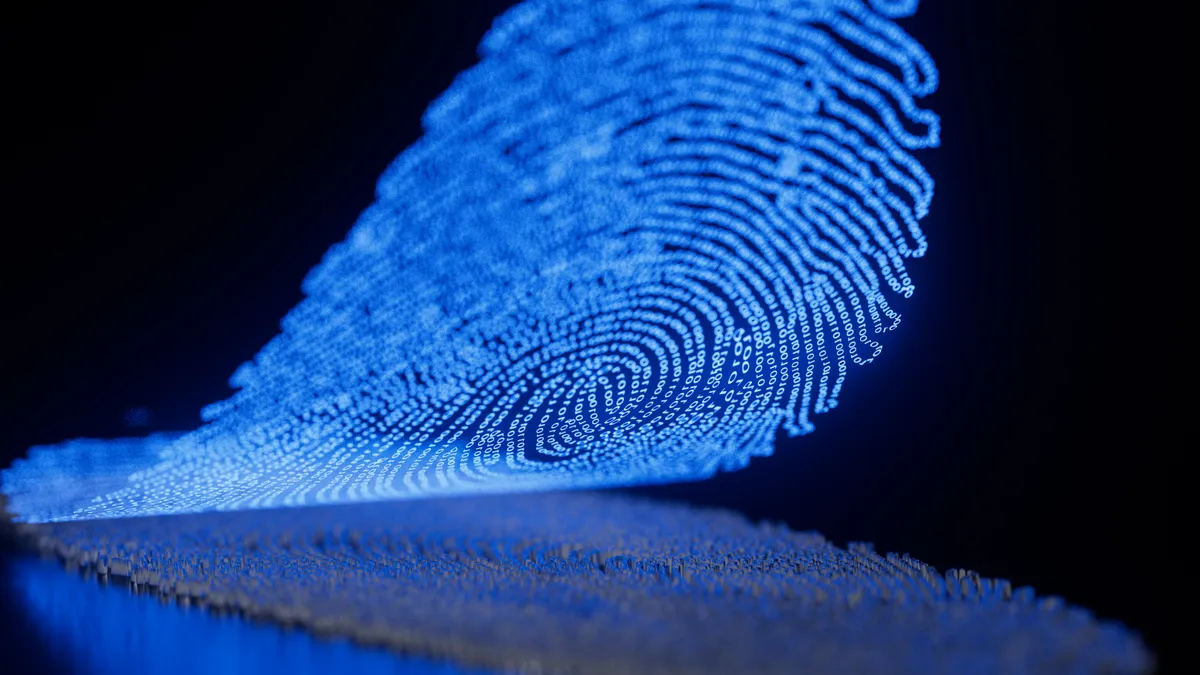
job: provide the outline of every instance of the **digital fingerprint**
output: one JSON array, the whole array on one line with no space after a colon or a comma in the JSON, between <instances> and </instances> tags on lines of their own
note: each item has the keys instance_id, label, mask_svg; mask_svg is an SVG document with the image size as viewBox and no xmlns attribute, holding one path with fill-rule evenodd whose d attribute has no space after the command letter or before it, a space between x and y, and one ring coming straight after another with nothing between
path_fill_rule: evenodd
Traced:
<instances>
[{"instance_id":1,"label":"digital fingerprint","mask_svg":"<svg viewBox=\"0 0 1200 675\"><path fill-rule=\"evenodd\" d=\"M633 675L802 673L956 675L967 673L1147 673L1154 661L1136 635L1053 598L959 569L942 573L906 555L878 555L866 544L837 548L817 535L770 524L755 525L735 514L584 492L568 492L350 504L291 509L99 520L20 526L43 552L87 573L184 604L309 628L321 635L348 636L359 642L505 672Z\"/></svg>"},{"instance_id":2,"label":"digital fingerprint","mask_svg":"<svg viewBox=\"0 0 1200 675\"><path fill-rule=\"evenodd\" d=\"M460 75L423 115L424 136L399 156L379 180L375 201L302 283L306 298L282 320L280 333L229 379L237 393L204 409L202 428L169 440L90 442L40 450L5 474L4 490L19 519L40 521L289 506L460 493L610 486L699 479L771 453L776 433L802 434L813 430L812 416L835 408L851 370L880 356L883 339L901 320L892 303L914 292L905 261L927 250L918 221L929 209L934 182L911 153L939 144L939 118L914 102L936 88L937 72L928 54L890 18L913 12L917 1L803 0L530 0L499 17L480 45L480 63ZM59 495L37 490L48 481L75 483Z\"/></svg>"}]
</instances>

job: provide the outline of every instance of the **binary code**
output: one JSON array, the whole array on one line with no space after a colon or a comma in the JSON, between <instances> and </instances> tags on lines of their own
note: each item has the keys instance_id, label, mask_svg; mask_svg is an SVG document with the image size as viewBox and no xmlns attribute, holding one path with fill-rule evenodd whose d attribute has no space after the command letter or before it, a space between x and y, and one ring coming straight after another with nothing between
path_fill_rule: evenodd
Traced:
<instances>
[{"instance_id":1,"label":"binary code","mask_svg":"<svg viewBox=\"0 0 1200 675\"><path fill-rule=\"evenodd\" d=\"M465 72L425 111L423 137L399 156L378 181L376 199L302 283L306 298L281 321L281 333L232 375L233 396L203 409L204 426L169 442L115 441L73 448L79 464L48 459L54 448L35 453L4 476L11 510L30 521L286 506L460 493L609 486L699 479L771 453L778 429L795 436L813 431L813 416L834 409L857 368L880 357L886 336L901 323L896 304L915 290L905 264L927 250L918 222L929 210L934 182L912 153L939 144L939 118L915 102L938 86L930 56L892 20L916 10L916 0L530 0L500 16L479 46L480 63ZM37 486L70 478L76 487L58 494L37 494Z\"/></svg>"}]
</instances>

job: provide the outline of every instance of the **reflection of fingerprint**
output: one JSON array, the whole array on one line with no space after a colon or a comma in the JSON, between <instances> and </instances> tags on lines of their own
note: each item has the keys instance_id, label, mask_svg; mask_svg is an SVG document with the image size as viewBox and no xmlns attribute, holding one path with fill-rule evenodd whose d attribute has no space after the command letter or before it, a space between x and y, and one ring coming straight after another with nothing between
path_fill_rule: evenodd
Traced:
<instances>
[{"instance_id":1,"label":"reflection of fingerprint","mask_svg":"<svg viewBox=\"0 0 1200 675\"><path fill-rule=\"evenodd\" d=\"M861 545L839 550L816 535L750 523L735 514L580 493L415 501L152 518L118 519L26 526L44 550L74 565L188 603L197 603L426 655L453 657L457 662L534 673L913 673L1137 673L1149 671L1151 659L1136 636L1058 601L959 569L943 574L907 556L882 556Z\"/></svg>"},{"instance_id":2,"label":"reflection of fingerprint","mask_svg":"<svg viewBox=\"0 0 1200 675\"><path fill-rule=\"evenodd\" d=\"M123 489L69 505L73 517L288 505L452 492L604 485L699 478L770 452L777 428L796 435L811 430L810 415L835 408L851 365L868 363L881 353L880 338L900 321L888 300L914 291L904 260L926 251L918 222L929 206L934 182L908 152L938 143L938 118L913 102L936 87L936 70L921 47L884 16L912 12L916 2L844 0L533 0L508 11L483 40L481 64L464 73L425 113L425 136L396 160L379 182L377 200L304 282L307 298L283 320L283 332L233 376L237 395L204 410L208 425L176 442ZM17 512L37 520L13 491Z\"/></svg>"}]
</instances>

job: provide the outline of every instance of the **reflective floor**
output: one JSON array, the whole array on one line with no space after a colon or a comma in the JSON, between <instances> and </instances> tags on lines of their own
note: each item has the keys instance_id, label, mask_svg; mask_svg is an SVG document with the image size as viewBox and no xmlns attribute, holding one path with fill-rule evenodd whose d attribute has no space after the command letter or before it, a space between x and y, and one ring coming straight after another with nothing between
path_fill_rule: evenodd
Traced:
<instances>
[{"instance_id":1,"label":"reflective floor","mask_svg":"<svg viewBox=\"0 0 1200 675\"><path fill-rule=\"evenodd\" d=\"M340 673L409 673L417 675L483 675L489 671L461 668L449 663L400 656L384 650L358 646L347 640L317 638L305 631L281 628L228 615L221 616L196 607L182 607L153 595L134 592L124 583L103 584L76 573L65 572L57 562L22 556L10 562L6 584L11 601L45 643L52 648L61 666L74 673L286 673L293 675Z\"/></svg>"}]
</instances>

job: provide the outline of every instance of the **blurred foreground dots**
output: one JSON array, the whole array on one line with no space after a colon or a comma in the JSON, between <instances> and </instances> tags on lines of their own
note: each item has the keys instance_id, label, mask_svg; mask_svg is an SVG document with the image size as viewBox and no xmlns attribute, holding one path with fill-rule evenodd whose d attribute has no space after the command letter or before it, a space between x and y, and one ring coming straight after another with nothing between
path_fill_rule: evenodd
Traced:
<instances>
[{"instance_id":1,"label":"blurred foreground dots","mask_svg":"<svg viewBox=\"0 0 1200 675\"><path fill-rule=\"evenodd\" d=\"M585 493L519 494L528 491L694 480L771 453L776 432L809 433L815 416L835 408L854 367L872 362L901 320L894 304L916 291L905 266L929 246L919 224L932 203L934 181L914 155L940 143L940 120L916 102L937 88L937 71L927 52L892 20L916 11L914 0L528 0L501 16L479 46L480 58L424 113L424 136L395 160L378 182L375 201L302 283L306 298L282 320L281 333L232 375L233 396L203 409L204 426L191 432L112 440L79 439L35 449L1 476L8 509L35 547L72 567L176 600L473 665L532 673L1143 673L1153 664L1136 635L1052 599L959 569L941 573L907 556L879 555L863 544L838 549L818 536L750 522L733 514ZM145 409L126 414L132 428L151 423ZM412 500L484 492L517 494Z\"/></svg>"},{"instance_id":2,"label":"blurred foreground dots","mask_svg":"<svg viewBox=\"0 0 1200 675\"><path fill-rule=\"evenodd\" d=\"M907 556L879 555L866 545L837 548L817 535L768 524L756 525L733 513L580 492L458 498L18 526L40 550L75 568L179 601L227 610L429 657L448 658L463 665L532 673L616 674L723 673L913 673L1147 673L1152 659L1136 636L1118 625L1099 622L1085 611L962 569L943 573Z\"/></svg>"}]
</instances>

